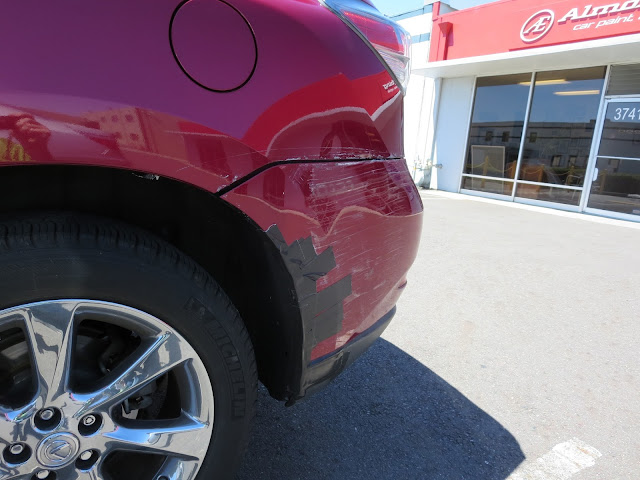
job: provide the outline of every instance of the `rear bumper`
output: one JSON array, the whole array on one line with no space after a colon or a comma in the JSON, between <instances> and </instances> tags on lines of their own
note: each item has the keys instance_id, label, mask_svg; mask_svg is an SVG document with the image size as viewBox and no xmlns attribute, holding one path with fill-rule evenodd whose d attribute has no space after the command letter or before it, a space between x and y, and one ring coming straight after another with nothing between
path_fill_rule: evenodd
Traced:
<instances>
[{"instance_id":1,"label":"rear bumper","mask_svg":"<svg viewBox=\"0 0 640 480\"><path fill-rule=\"evenodd\" d=\"M306 385L306 395L310 395L323 388L334 379L357 359L379 338L390 323L396 312L395 306L393 309L365 331L339 349L323 357L313 361L307 368L305 381ZM295 399L289 399L288 406L294 403Z\"/></svg>"},{"instance_id":2,"label":"rear bumper","mask_svg":"<svg viewBox=\"0 0 640 480\"><path fill-rule=\"evenodd\" d=\"M276 165L258 174L224 195L224 199L244 212L267 234L280 256L290 278L299 313L301 352L293 354L300 362L296 380L287 381L289 398L294 401L325 384L369 345L364 338L375 339L378 328L386 325L406 284L406 274L416 257L422 224L422 202L403 159L319 162L296 162Z\"/></svg>"}]
</instances>

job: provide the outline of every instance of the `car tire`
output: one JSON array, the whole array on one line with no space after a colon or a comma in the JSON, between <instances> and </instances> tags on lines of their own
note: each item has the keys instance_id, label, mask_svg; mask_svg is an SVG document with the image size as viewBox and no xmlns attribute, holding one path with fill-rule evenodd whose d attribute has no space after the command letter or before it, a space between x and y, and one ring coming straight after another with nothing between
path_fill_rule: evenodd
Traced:
<instances>
[{"instance_id":1,"label":"car tire","mask_svg":"<svg viewBox=\"0 0 640 480\"><path fill-rule=\"evenodd\" d=\"M0 221L0 479L4 474L61 480L66 478L176 480L233 478L247 443L257 395L257 370L251 341L242 321L228 297L205 270L168 243L140 229L114 221L89 216L56 213L7 218Z\"/></svg>"}]
</instances>

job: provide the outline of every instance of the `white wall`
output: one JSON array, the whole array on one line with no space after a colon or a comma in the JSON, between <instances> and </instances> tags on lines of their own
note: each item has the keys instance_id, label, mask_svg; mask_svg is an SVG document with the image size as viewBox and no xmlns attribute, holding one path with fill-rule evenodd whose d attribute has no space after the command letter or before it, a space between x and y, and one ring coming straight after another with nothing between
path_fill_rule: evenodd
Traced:
<instances>
[{"instance_id":1,"label":"white wall","mask_svg":"<svg viewBox=\"0 0 640 480\"><path fill-rule=\"evenodd\" d=\"M475 81L474 77L463 77L443 79L441 89L437 117L437 124L435 134L435 141L434 164L443 164L441 169L434 169L432 179L431 187L456 193L459 189L461 175L465 154L470 117L471 105Z\"/></svg>"},{"instance_id":2,"label":"white wall","mask_svg":"<svg viewBox=\"0 0 640 480\"><path fill-rule=\"evenodd\" d=\"M429 180L430 170L424 170L430 158L431 150L427 143L433 135L434 80L420 75L412 75L405 99L404 130L405 157L414 180L419 185L428 184ZM398 22L415 38L412 47L412 69L421 68L428 66L430 41L419 41L423 35L429 35L432 28L432 13L425 14L403 19Z\"/></svg>"},{"instance_id":3,"label":"white wall","mask_svg":"<svg viewBox=\"0 0 640 480\"><path fill-rule=\"evenodd\" d=\"M416 184L422 185L429 180L430 171L424 171L430 158L431 150L428 145L433 134L434 125L433 120L434 92L434 80L420 75L412 75L405 99L404 128L405 157L411 173Z\"/></svg>"},{"instance_id":4,"label":"white wall","mask_svg":"<svg viewBox=\"0 0 640 480\"><path fill-rule=\"evenodd\" d=\"M466 141L474 82L474 78L460 78L437 80L419 75L412 75L405 99L405 135L405 155L411 173L416 184L451 191L458 191ZM432 14L430 12L397 21L412 34L416 40L421 40L421 35L430 34L432 30ZM412 44L412 70L428 67L430 41L418 41ZM428 165L443 164L443 169L430 169ZM453 10L443 4L444 12ZM440 108L436 105L440 97ZM433 2L427 0L425 4Z\"/></svg>"}]
</instances>

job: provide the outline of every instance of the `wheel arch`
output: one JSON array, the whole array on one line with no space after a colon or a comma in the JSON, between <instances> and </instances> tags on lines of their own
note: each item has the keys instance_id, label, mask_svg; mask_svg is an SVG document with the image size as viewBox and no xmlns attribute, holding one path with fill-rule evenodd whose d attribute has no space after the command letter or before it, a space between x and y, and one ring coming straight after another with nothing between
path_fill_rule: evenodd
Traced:
<instances>
[{"instance_id":1,"label":"wheel arch","mask_svg":"<svg viewBox=\"0 0 640 480\"><path fill-rule=\"evenodd\" d=\"M166 178L134 171L100 167L58 166L12 166L3 168L0 177L0 188L3 193L0 214L7 214L50 211L70 211L115 219L143 229L160 237L191 257L211 274L231 299L241 315L253 342L260 379L275 399L285 400L298 390L303 367L303 326L293 281L274 242L246 215L217 196L194 186Z\"/></svg>"}]
</instances>

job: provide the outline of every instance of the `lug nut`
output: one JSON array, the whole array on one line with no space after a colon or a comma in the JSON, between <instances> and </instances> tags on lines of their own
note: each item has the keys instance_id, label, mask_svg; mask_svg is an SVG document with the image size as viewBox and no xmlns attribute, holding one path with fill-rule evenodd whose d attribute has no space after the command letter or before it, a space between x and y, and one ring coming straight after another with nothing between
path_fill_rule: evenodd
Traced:
<instances>
[{"instance_id":1,"label":"lug nut","mask_svg":"<svg viewBox=\"0 0 640 480\"><path fill-rule=\"evenodd\" d=\"M92 426L96 421L96 417L93 415L88 415L82 420L83 425L88 426Z\"/></svg>"},{"instance_id":2,"label":"lug nut","mask_svg":"<svg viewBox=\"0 0 640 480\"><path fill-rule=\"evenodd\" d=\"M93 435L100 430L103 424L103 420L100 414L90 414L83 417L80 421L78 426L78 430L81 435L85 436L89 436Z\"/></svg>"},{"instance_id":3,"label":"lug nut","mask_svg":"<svg viewBox=\"0 0 640 480\"><path fill-rule=\"evenodd\" d=\"M90 459L92 457L93 453L91 450L87 450L80 455L80 459L84 461L86 461Z\"/></svg>"},{"instance_id":4,"label":"lug nut","mask_svg":"<svg viewBox=\"0 0 640 480\"><path fill-rule=\"evenodd\" d=\"M10 446L9 450L12 455L20 455L24 450L24 446L21 444L14 444Z\"/></svg>"},{"instance_id":5,"label":"lug nut","mask_svg":"<svg viewBox=\"0 0 640 480\"><path fill-rule=\"evenodd\" d=\"M47 478L49 476L50 472L47 470L40 470L36 475L37 478L42 480Z\"/></svg>"},{"instance_id":6,"label":"lug nut","mask_svg":"<svg viewBox=\"0 0 640 480\"><path fill-rule=\"evenodd\" d=\"M80 454L75 463L76 468L83 471L87 471L91 469L97 462L99 458L99 453L94 450L86 450Z\"/></svg>"},{"instance_id":7,"label":"lug nut","mask_svg":"<svg viewBox=\"0 0 640 480\"><path fill-rule=\"evenodd\" d=\"M62 420L62 415L61 411L56 408L50 407L40 410L34 417L34 423L37 429L43 432L48 432L53 430L59 425Z\"/></svg>"},{"instance_id":8,"label":"lug nut","mask_svg":"<svg viewBox=\"0 0 640 480\"><path fill-rule=\"evenodd\" d=\"M25 444L21 443L14 443L5 448L0 455L0 463L3 459L7 464L15 465L19 465L24 463L30 458L31 454L31 450L29 446Z\"/></svg>"},{"instance_id":9,"label":"lug nut","mask_svg":"<svg viewBox=\"0 0 640 480\"><path fill-rule=\"evenodd\" d=\"M42 420L47 421L51 420L55 414L54 410L50 408L49 408L42 410L39 415Z\"/></svg>"}]
</instances>

